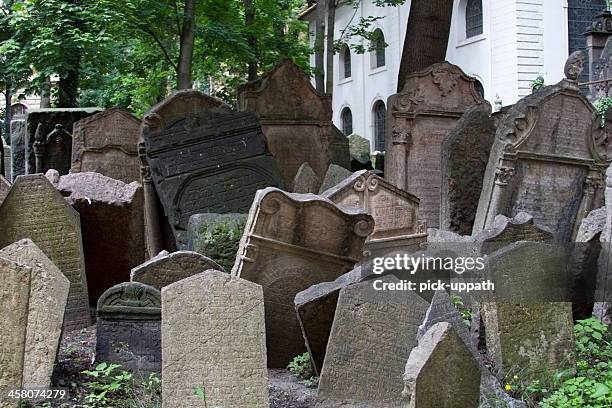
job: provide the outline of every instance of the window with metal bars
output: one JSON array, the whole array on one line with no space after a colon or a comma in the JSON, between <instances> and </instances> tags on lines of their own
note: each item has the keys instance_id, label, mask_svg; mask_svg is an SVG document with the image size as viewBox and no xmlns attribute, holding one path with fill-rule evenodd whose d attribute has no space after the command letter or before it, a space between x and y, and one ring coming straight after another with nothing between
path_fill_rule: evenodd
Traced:
<instances>
[{"instance_id":1,"label":"window with metal bars","mask_svg":"<svg viewBox=\"0 0 612 408\"><path fill-rule=\"evenodd\" d=\"M374 55L373 68L379 68L385 66L386 63L385 58L385 47L386 45L383 33L380 29L375 30L374 45L374 51L373 49Z\"/></svg>"},{"instance_id":2,"label":"window with metal bars","mask_svg":"<svg viewBox=\"0 0 612 408\"><path fill-rule=\"evenodd\" d=\"M470 38L479 35L483 34L483 13L482 0L468 0L466 8L466 38Z\"/></svg>"},{"instance_id":3,"label":"window with metal bars","mask_svg":"<svg viewBox=\"0 0 612 408\"><path fill-rule=\"evenodd\" d=\"M349 136L354 133L353 132L353 122L352 113L350 109L351 108L345 107L342 111L341 115L342 129L343 134L348 137Z\"/></svg>"},{"instance_id":4,"label":"window with metal bars","mask_svg":"<svg viewBox=\"0 0 612 408\"><path fill-rule=\"evenodd\" d=\"M341 51L340 56L340 60L342 68L343 79L348 78L350 78L352 73L351 70L352 69L351 64L351 57L350 48L346 45L344 45Z\"/></svg>"},{"instance_id":5,"label":"window with metal bars","mask_svg":"<svg viewBox=\"0 0 612 408\"><path fill-rule=\"evenodd\" d=\"M374 124L374 134L375 150L380 151L385 151L385 131L386 109L385 105L383 101L380 100L375 103L373 108Z\"/></svg>"}]
</instances>

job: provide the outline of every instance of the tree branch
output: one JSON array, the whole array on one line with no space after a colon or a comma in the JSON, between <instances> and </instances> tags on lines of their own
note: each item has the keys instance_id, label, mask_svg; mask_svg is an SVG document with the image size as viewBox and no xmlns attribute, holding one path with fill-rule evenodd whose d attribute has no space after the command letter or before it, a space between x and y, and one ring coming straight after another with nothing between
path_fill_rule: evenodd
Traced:
<instances>
[{"instance_id":1,"label":"tree branch","mask_svg":"<svg viewBox=\"0 0 612 408\"><path fill-rule=\"evenodd\" d=\"M166 59L170 63L174 70L178 73L178 66L174 63L163 44L156 34L151 30L147 28L145 28L139 27L140 30L152 36L164 54Z\"/></svg>"}]
</instances>

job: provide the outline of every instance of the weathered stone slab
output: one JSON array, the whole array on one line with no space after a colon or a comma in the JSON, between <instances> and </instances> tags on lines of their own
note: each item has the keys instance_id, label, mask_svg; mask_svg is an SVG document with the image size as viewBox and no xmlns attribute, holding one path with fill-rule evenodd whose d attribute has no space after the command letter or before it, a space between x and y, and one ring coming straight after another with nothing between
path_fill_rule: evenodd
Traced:
<instances>
[{"instance_id":1,"label":"weathered stone slab","mask_svg":"<svg viewBox=\"0 0 612 408\"><path fill-rule=\"evenodd\" d=\"M297 355L305 352L304 343L294 307L294 298L297 293L317 283L332 281L344 273L350 271L361 258L363 243L374 227L372 218L360 209L341 209L328 200L311 194L291 194L272 187L258 191L250 212L232 274L262 285L265 299L268 366L277 368L284 367Z\"/></svg>"},{"instance_id":2,"label":"weathered stone slab","mask_svg":"<svg viewBox=\"0 0 612 408\"><path fill-rule=\"evenodd\" d=\"M293 191L293 182L300 165L305 162L309 163L319 180L323 180L329 165L333 163L346 168L350 167L349 142L332 123L331 96L318 93L312 85L310 77L289 59L285 59L278 64L265 76L239 88L239 106L241 111L247 111L256 113L261 123L270 151L278 163L287 190Z\"/></svg>"},{"instance_id":3,"label":"weathered stone slab","mask_svg":"<svg viewBox=\"0 0 612 408\"><path fill-rule=\"evenodd\" d=\"M67 138L64 132L71 136L73 132L73 124L79 120L92 115L104 109L95 107L93 108L63 108L33 109L29 110L26 118L25 141L25 174L31 174L36 172L36 157L34 149L34 144L36 140L36 133L40 134L41 142L43 138L47 139L50 134L56 129L56 125L61 125L62 133L62 140L66 142ZM50 150L42 157L46 159L46 164L43 162L43 170L37 172L45 173L49 169L53 168L59 171L61 175L66 174L70 168L71 146L71 141L70 145L60 146L50 146Z\"/></svg>"},{"instance_id":4,"label":"weathered stone slab","mask_svg":"<svg viewBox=\"0 0 612 408\"><path fill-rule=\"evenodd\" d=\"M247 219L247 214L197 214L190 217L188 229L190 238L187 250L192 250L208 257L220 265L223 269L214 268L220 270L231 271L236 258L239 246L239 241L242 236Z\"/></svg>"},{"instance_id":5,"label":"weathered stone slab","mask_svg":"<svg viewBox=\"0 0 612 408\"><path fill-rule=\"evenodd\" d=\"M412 291L379 291L374 289L372 281L365 281L342 289L339 296L335 317L320 378L317 399L317 407L399 407L405 401L402 397L403 384L402 379L406 363L411 350L417 344L416 335L428 307L428 303ZM400 281L395 277L390 275L380 279L387 283L396 283Z\"/></svg>"},{"instance_id":6,"label":"weathered stone slab","mask_svg":"<svg viewBox=\"0 0 612 408\"><path fill-rule=\"evenodd\" d=\"M555 85L546 87L522 99L511 108L498 128L486 172L473 231L475 233L491 225L496 215L501 214L511 217L522 211L530 213L538 224L553 232L558 242L566 243L574 240L582 218L591 210L602 206L603 174L610 157L609 148L599 132L599 117L588 100L582 96L575 81L566 79Z\"/></svg>"},{"instance_id":7,"label":"weathered stone slab","mask_svg":"<svg viewBox=\"0 0 612 408\"><path fill-rule=\"evenodd\" d=\"M370 154L370 144L369 140L360 136L356 134L351 134L353 135L348 136L349 144L349 149L351 157L351 166L350 168L353 172L361 170L369 170L373 169Z\"/></svg>"},{"instance_id":8,"label":"weathered stone slab","mask_svg":"<svg viewBox=\"0 0 612 408\"><path fill-rule=\"evenodd\" d=\"M0 176L0 206L10 191L11 185L3 176Z\"/></svg>"},{"instance_id":9,"label":"weathered stone slab","mask_svg":"<svg viewBox=\"0 0 612 408\"><path fill-rule=\"evenodd\" d=\"M612 227L612 166L607 169L606 174L605 201L606 217L605 224L600 236L601 251L598 260L598 268L595 293L594 298L595 302L593 314L598 317L607 324L612 323Z\"/></svg>"},{"instance_id":10,"label":"weathered stone slab","mask_svg":"<svg viewBox=\"0 0 612 408\"><path fill-rule=\"evenodd\" d=\"M312 193L316 194L319 190L319 188L321 181L314 171L306 161L299 168L293 181L293 192L302 194L307 193Z\"/></svg>"},{"instance_id":11,"label":"weathered stone slab","mask_svg":"<svg viewBox=\"0 0 612 408\"><path fill-rule=\"evenodd\" d=\"M404 377L405 387L405 393L409 399L407 407L414 408L479 408L481 376L478 363L464 342L455 331L453 326L446 322L441 322L432 326L420 339L417 347L412 350L406 365Z\"/></svg>"},{"instance_id":12,"label":"weathered stone slab","mask_svg":"<svg viewBox=\"0 0 612 408\"><path fill-rule=\"evenodd\" d=\"M219 271L212 270L177 282L162 289L162 322L163 378L162 399L164 408L184 407L191 408L201 407L203 402L194 392L194 387L198 387L205 392L208 406L265 408L269 407L266 356L263 295L261 286Z\"/></svg>"},{"instance_id":13,"label":"weathered stone slab","mask_svg":"<svg viewBox=\"0 0 612 408\"><path fill-rule=\"evenodd\" d=\"M79 215L43 175L18 176L7 197L0 207L0 247L9 245L21 239L30 238L70 281L70 291L64 319L64 330L87 327L90 323L86 277Z\"/></svg>"},{"instance_id":14,"label":"weathered stone slab","mask_svg":"<svg viewBox=\"0 0 612 408\"><path fill-rule=\"evenodd\" d=\"M184 279L211 269L224 271L216 262L198 253L190 251L181 251L170 253L163 251L160 254L143 264L133 269L130 275L132 281L144 283L160 290L164 287L180 280Z\"/></svg>"},{"instance_id":15,"label":"weathered stone slab","mask_svg":"<svg viewBox=\"0 0 612 408\"><path fill-rule=\"evenodd\" d=\"M471 234L476 213L484 176L496 130L494 121L491 117L491 107L487 104L481 104L468 109L458 122L455 128L451 130L442 143L441 150L441 177L440 224L441 228L462 234Z\"/></svg>"},{"instance_id":16,"label":"weathered stone slab","mask_svg":"<svg viewBox=\"0 0 612 408\"><path fill-rule=\"evenodd\" d=\"M150 286L136 282L127 282L113 286L102 294L97 303L96 344L96 360L100 362L106 362L119 364L124 368L145 377L152 372L160 373L162 360L161 351L161 295L158 290Z\"/></svg>"},{"instance_id":17,"label":"weathered stone slab","mask_svg":"<svg viewBox=\"0 0 612 408\"><path fill-rule=\"evenodd\" d=\"M416 234L419 227L418 219L419 199L413 195L396 187L372 171L363 170L353 174L322 194L324 196L339 206L361 208L373 216L375 227L373 232L368 239L373 240L385 238L394 238Z\"/></svg>"},{"instance_id":18,"label":"weathered stone slab","mask_svg":"<svg viewBox=\"0 0 612 408\"><path fill-rule=\"evenodd\" d=\"M6 179L8 180L12 180L12 158L11 147L6 145L5 145L3 149L4 167L4 174Z\"/></svg>"},{"instance_id":19,"label":"weathered stone slab","mask_svg":"<svg viewBox=\"0 0 612 408\"><path fill-rule=\"evenodd\" d=\"M328 169L324 176L323 181L319 190L319 194L323 195L326 191L332 188L353 174L350 171L342 167L338 166L334 164L331 164Z\"/></svg>"},{"instance_id":20,"label":"weathered stone slab","mask_svg":"<svg viewBox=\"0 0 612 408\"><path fill-rule=\"evenodd\" d=\"M12 158L11 163L12 168L11 181L15 179L17 176L25 174L25 145L26 123L25 119L20 119L16 120L12 120L10 125L11 151Z\"/></svg>"},{"instance_id":21,"label":"weathered stone slab","mask_svg":"<svg viewBox=\"0 0 612 408\"><path fill-rule=\"evenodd\" d=\"M26 266L31 269L30 290L28 302L28 309L22 388L48 388L51 384L51 378L60 342L65 308L68 298L70 282L39 248L29 239L19 241L0 250L0 257Z\"/></svg>"},{"instance_id":22,"label":"weathered stone slab","mask_svg":"<svg viewBox=\"0 0 612 408\"><path fill-rule=\"evenodd\" d=\"M143 262L145 251L144 235L143 194L142 187L137 181L129 184L92 172L82 172L61 176L55 186L80 215L88 288L90 299L97 299L107 289L115 285L129 280L129 270Z\"/></svg>"},{"instance_id":23,"label":"weathered stone slab","mask_svg":"<svg viewBox=\"0 0 612 408\"><path fill-rule=\"evenodd\" d=\"M74 124L72 154L71 173L84 172L94 172L102 174L108 177L128 183L135 181L140 182L140 165L137 148L140 131L140 120L127 111L120 108L112 108L84 119L79 120Z\"/></svg>"},{"instance_id":24,"label":"weathered stone slab","mask_svg":"<svg viewBox=\"0 0 612 408\"><path fill-rule=\"evenodd\" d=\"M441 147L444 140L464 113L473 106L487 104L485 100L479 96L474 87L475 79L468 76L455 65L444 62L433 65L422 71L411 74L407 79L401 92L388 98L388 121L386 141L385 175L389 182L401 189L412 193L421 199L420 212L428 227L438 228L440 215L441 173Z\"/></svg>"},{"instance_id":25,"label":"weathered stone slab","mask_svg":"<svg viewBox=\"0 0 612 408\"><path fill-rule=\"evenodd\" d=\"M258 119L254 114L232 112L221 106L193 113L191 109L171 120L163 115L167 105L184 103L177 97L171 97L145 115L142 132L146 151L146 160L151 167L151 176L169 222L179 246L186 244L188 222L191 215L202 213L245 213L250 207L256 191L261 188L283 185L275 159L269 153ZM201 98L213 99L202 94Z\"/></svg>"}]
</instances>

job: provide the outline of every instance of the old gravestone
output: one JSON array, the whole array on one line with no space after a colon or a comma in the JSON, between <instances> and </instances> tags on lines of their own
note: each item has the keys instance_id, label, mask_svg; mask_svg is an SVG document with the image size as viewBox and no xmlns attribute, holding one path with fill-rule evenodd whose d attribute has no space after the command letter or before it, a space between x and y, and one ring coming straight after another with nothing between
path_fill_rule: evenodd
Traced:
<instances>
[{"instance_id":1,"label":"old gravestone","mask_svg":"<svg viewBox=\"0 0 612 408\"><path fill-rule=\"evenodd\" d=\"M344 168L334 164L331 164L326 172L319 190L319 194L322 194L328 190L332 188L353 174L350 171Z\"/></svg>"},{"instance_id":2,"label":"old gravestone","mask_svg":"<svg viewBox=\"0 0 612 408\"><path fill-rule=\"evenodd\" d=\"M190 217L188 226L190 239L187 249L206 256L218 263L223 268L218 270L231 271L238 251L240 239L242 236L247 219L247 214L209 214L197 214Z\"/></svg>"},{"instance_id":3,"label":"old gravestone","mask_svg":"<svg viewBox=\"0 0 612 408\"><path fill-rule=\"evenodd\" d=\"M332 281L353 268L361 258L362 247L366 237L371 233L374 225L372 218L360 209L341 209L328 200L311 194L291 194L272 187L258 191L253 203L241 242L232 275L255 282L263 286L265 300L268 365L275 368L284 367L297 355L305 352L304 343L294 307L294 298L297 293L317 283Z\"/></svg>"},{"instance_id":4,"label":"old gravestone","mask_svg":"<svg viewBox=\"0 0 612 408\"><path fill-rule=\"evenodd\" d=\"M537 223L552 231L559 242L569 242L574 240L582 218L591 210L602 206L603 175L609 155L607 141L598 139L599 118L592 105L581 94L575 80L577 68L569 64L566 70L567 78L555 85L546 87L520 100L509 110L497 131L484 180L473 231L475 233L489 226L499 213L511 217L523 210L532 215Z\"/></svg>"},{"instance_id":5,"label":"old gravestone","mask_svg":"<svg viewBox=\"0 0 612 408\"><path fill-rule=\"evenodd\" d=\"M403 383L402 378L407 360L411 350L417 344L416 339L417 330L425 315L429 304L413 291L382 291L373 289L373 281L366 281L343 288L339 296L335 317L320 378L316 404L318 408L345 406L350 407L372 406L391 407L401 406ZM379 279L386 283L396 284L400 281L391 274Z\"/></svg>"},{"instance_id":6,"label":"old gravestone","mask_svg":"<svg viewBox=\"0 0 612 408\"><path fill-rule=\"evenodd\" d=\"M441 150L441 177L440 228L466 235L471 234L476 213L481 189L491 147L493 143L496 129L491 114L491 107L487 104L481 104L468 109L458 122L455 128L451 130L442 143Z\"/></svg>"},{"instance_id":7,"label":"old gravestone","mask_svg":"<svg viewBox=\"0 0 612 408\"><path fill-rule=\"evenodd\" d=\"M308 193L312 193L316 194L319 190L319 186L321 185L321 181L314 171L307 162L304 162L299 168L293 181L293 192L303 194Z\"/></svg>"},{"instance_id":8,"label":"old gravestone","mask_svg":"<svg viewBox=\"0 0 612 408\"><path fill-rule=\"evenodd\" d=\"M0 207L0 247L12 244L18 240L28 238L32 240L70 281L70 291L64 319L64 330L88 327L90 322L87 287L81 235L81 226L78 213L68 204L62 196L43 175L18 176L7 197Z\"/></svg>"},{"instance_id":9,"label":"old gravestone","mask_svg":"<svg viewBox=\"0 0 612 408\"><path fill-rule=\"evenodd\" d=\"M11 120L10 127L11 149L12 160L11 158L12 174L11 182L19 175L25 174L25 145L26 123L24 119Z\"/></svg>"},{"instance_id":10,"label":"old gravestone","mask_svg":"<svg viewBox=\"0 0 612 408\"><path fill-rule=\"evenodd\" d=\"M140 121L130 113L120 108L112 108L84 119L79 120L74 124L73 137L71 173L84 172L94 172L102 174L108 177L128 183L135 181L140 181L140 165L137 148L140 129Z\"/></svg>"},{"instance_id":11,"label":"old gravestone","mask_svg":"<svg viewBox=\"0 0 612 408\"><path fill-rule=\"evenodd\" d=\"M73 128L73 124L79 120L104 110L100 108L49 108L47 109L30 109L26 117L25 138L25 174L31 174L37 172L36 166L36 155L34 149L34 144L36 140L36 134L38 133L43 145L44 154L41 159L48 164L41 163L46 169L38 171L43 173L50 168L54 168L62 174L67 174L70 167L71 153L71 144L64 149L62 146L53 146L52 144L47 152L44 148L49 135L56 130L56 125L60 125L60 129L54 134L58 136L62 135L61 140L66 142L68 135L72 136ZM58 165L62 165L63 169L56 168ZM69 152L65 152L67 148Z\"/></svg>"},{"instance_id":12,"label":"old gravestone","mask_svg":"<svg viewBox=\"0 0 612 408\"><path fill-rule=\"evenodd\" d=\"M146 377L150 372L161 373L161 349L161 295L158 290L150 286L136 282L126 282L114 286L103 293L97 304L97 316L96 331L97 335L96 350L96 360L100 362L106 362L119 364L124 368Z\"/></svg>"},{"instance_id":13,"label":"old gravestone","mask_svg":"<svg viewBox=\"0 0 612 408\"><path fill-rule=\"evenodd\" d=\"M0 257L29 267L31 271L30 286L30 292L27 300L28 308L23 367L23 376L22 387L43 388L49 387L60 342L64 313L68 297L70 282L39 248L29 239L19 241L0 250ZM3 326L6 330L11 326Z\"/></svg>"},{"instance_id":14,"label":"old gravestone","mask_svg":"<svg viewBox=\"0 0 612 408\"><path fill-rule=\"evenodd\" d=\"M80 215L82 236L89 295L91 299L96 299L107 289L119 283L128 281L130 269L144 262L145 246L144 240L143 187L137 182L125 183L94 172L82 172L61 176L55 186L59 191Z\"/></svg>"},{"instance_id":15,"label":"old gravestone","mask_svg":"<svg viewBox=\"0 0 612 408\"><path fill-rule=\"evenodd\" d=\"M258 119L254 114L233 112L218 104L214 107L217 101L195 91L188 91L188 94L179 92L145 114L142 132L146 154L146 160L151 169L151 176L178 246L186 244L188 239L187 229L190 216L199 213L239 213L247 211L257 190L270 186L281 186L282 182L276 161L269 153ZM191 107L180 108L190 100L199 98L212 101L208 110L195 110Z\"/></svg>"},{"instance_id":16,"label":"old gravestone","mask_svg":"<svg viewBox=\"0 0 612 408\"><path fill-rule=\"evenodd\" d=\"M152 286L159 290L166 286L178 281L211 269L224 271L216 262L198 253L189 251L180 251L172 253L162 251L160 254L132 270L130 275L132 281L139 282Z\"/></svg>"},{"instance_id":17,"label":"old gravestone","mask_svg":"<svg viewBox=\"0 0 612 408\"><path fill-rule=\"evenodd\" d=\"M370 156L370 144L369 140L356 134L351 134L353 135L348 136L349 144L349 149L351 157L351 171L368 170L373 169L372 164Z\"/></svg>"},{"instance_id":18,"label":"old gravestone","mask_svg":"<svg viewBox=\"0 0 612 408\"><path fill-rule=\"evenodd\" d=\"M3 149L4 165L4 170L5 178L8 180L12 180L12 156L11 147L7 145L5 145Z\"/></svg>"},{"instance_id":19,"label":"old gravestone","mask_svg":"<svg viewBox=\"0 0 612 408\"><path fill-rule=\"evenodd\" d=\"M385 168L385 175L389 182L401 189L416 195L421 201L420 212L428 227L437 228L439 224L440 213L441 147L444 140L464 113L471 107L488 103L476 91L474 86L475 80L464 73L457 66L444 62L433 65L422 71L411 74L407 79L401 92L389 97L388 102Z\"/></svg>"},{"instance_id":20,"label":"old gravestone","mask_svg":"<svg viewBox=\"0 0 612 408\"><path fill-rule=\"evenodd\" d=\"M11 185L3 176L0 176L0 206L10 191Z\"/></svg>"},{"instance_id":21,"label":"old gravestone","mask_svg":"<svg viewBox=\"0 0 612 408\"><path fill-rule=\"evenodd\" d=\"M480 401L480 373L479 366L473 355L450 323L442 322L434 325L421 337L417 347L412 350L407 362L404 375L405 389L404 393L408 399L407 407L414 408L478 408Z\"/></svg>"},{"instance_id":22,"label":"old gravestone","mask_svg":"<svg viewBox=\"0 0 612 408\"><path fill-rule=\"evenodd\" d=\"M264 300L261 286L219 271L210 270L175 283L162 289L162 350L163 362L162 375L163 379L162 398L164 408L186 407L201 407L203 402L194 392L195 387L205 392L209 406L265 408L269 407L266 362L266 343L264 321Z\"/></svg>"},{"instance_id":23,"label":"old gravestone","mask_svg":"<svg viewBox=\"0 0 612 408\"><path fill-rule=\"evenodd\" d=\"M291 191L293 187L293 181L300 164L308 162L321 181L331 163L348 169L350 165L349 145L347 138L332 124L331 96L318 93L313 87L310 78L296 65L290 59L285 59L263 78L246 84L239 89L239 105L241 111L248 111L256 113L259 119L270 150L279 165L285 187Z\"/></svg>"},{"instance_id":24,"label":"old gravestone","mask_svg":"<svg viewBox=\"0 0 612 408\"><path fill-rule=\"evenodd\" d=\"M612 324L612 229L612 166L606 170L605 204L606 214L605 224L600 236L601 250L598 259L598 268L594 301L595 301L593 315L597 317L605 323Z\"/></svg>"},{"instance_id":25,"label":"old gravestone","mask_svg":"<svg viewBox=\"0 0 612 408\"><path fill-rule=\"evenodd\" d=\"M70 167L70 160L72 148L72 135L60 124L56 124L54 129L48 134L43 133L44 124L39 124L35 136L35 141L33 146L36 164L35 173L45 173L49 170L54 170L59 172L59 174L68 174Z\"/></svg>"}]
</instances>

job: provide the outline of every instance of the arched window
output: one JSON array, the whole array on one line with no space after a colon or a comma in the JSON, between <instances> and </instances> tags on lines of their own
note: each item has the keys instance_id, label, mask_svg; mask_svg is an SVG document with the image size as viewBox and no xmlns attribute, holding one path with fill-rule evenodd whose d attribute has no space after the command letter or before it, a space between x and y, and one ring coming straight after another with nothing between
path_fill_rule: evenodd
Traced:
<instances>
[{"instance_id":1,"label":"arched window","mask_svg":"<svg viewBox=\"0 0 612 408\"><path fill-rule=\"evenodd\" d=\"M484 99L485 95L484 87L482 83L478 80L475 80L474 85L475 90L476 92L480 97Z\"/></svg>"},{"instance_id":2,"label":"arched window","mask_svg":"<svg viewBox=\"0 0 612 408\"><path fill-rule=\"evenodd\" d=\"M340 65L341 79L351 78L351 57L350 48L345 44L342 48L340 52Z\"/></svg>"},{"instance_id":3,"label":"arched window","mask_svg":"<svg viewBox=\"0 0 612 408\"><path fill-rule=\"evenodd\" d=\"M26 118L25 117L27 113L27 106L21 103L17 103L12 105L11 110L11 117L14 119Z\"/></svg>"},{"instance_id":4,"label":"arched window","mask_svg":"<svg viewBox=\"0 0 612 408\"><path fill-rule=\"evenodd\" d=\"M466 38L470 38L479 35L483 33L483 13L482 0L467 0L466 11Z\"/></svg>"},{"instance_id":5,"label":"arched window","mask_svg":"<svg viewBox=\"0 0 612 408\"><path fill-rule=\"evenodd\" d=\"M385 66L386 63L385 58L385 49L386 45L384 35L380 29L376 29L373 33L371 48L371 68L373 69Z\"/></svg>"},{"instance_id":6,"label":"arched window","mask_svg":"<svg viewBox=\"0 0 612 408\"><path fill-rule=\"evenodd\" d=\"M351 108L345 107L342 111L341 115L342 129L343 134L348 137L349 136L354 133L353 132L353 122L352 113L350 109Z\"/></svg>"},{"instance_id":7,"label":"arched window","mask_svg":"<svg viewBox=\"0 0 612 408\"><path fill-rule=\"evenodd\" d=\"M379 100L373 105L374 133L374 138L375 150L380 151L385 151L385 131L386 109L384 102Z\"/></svg>"}]
</instances>

